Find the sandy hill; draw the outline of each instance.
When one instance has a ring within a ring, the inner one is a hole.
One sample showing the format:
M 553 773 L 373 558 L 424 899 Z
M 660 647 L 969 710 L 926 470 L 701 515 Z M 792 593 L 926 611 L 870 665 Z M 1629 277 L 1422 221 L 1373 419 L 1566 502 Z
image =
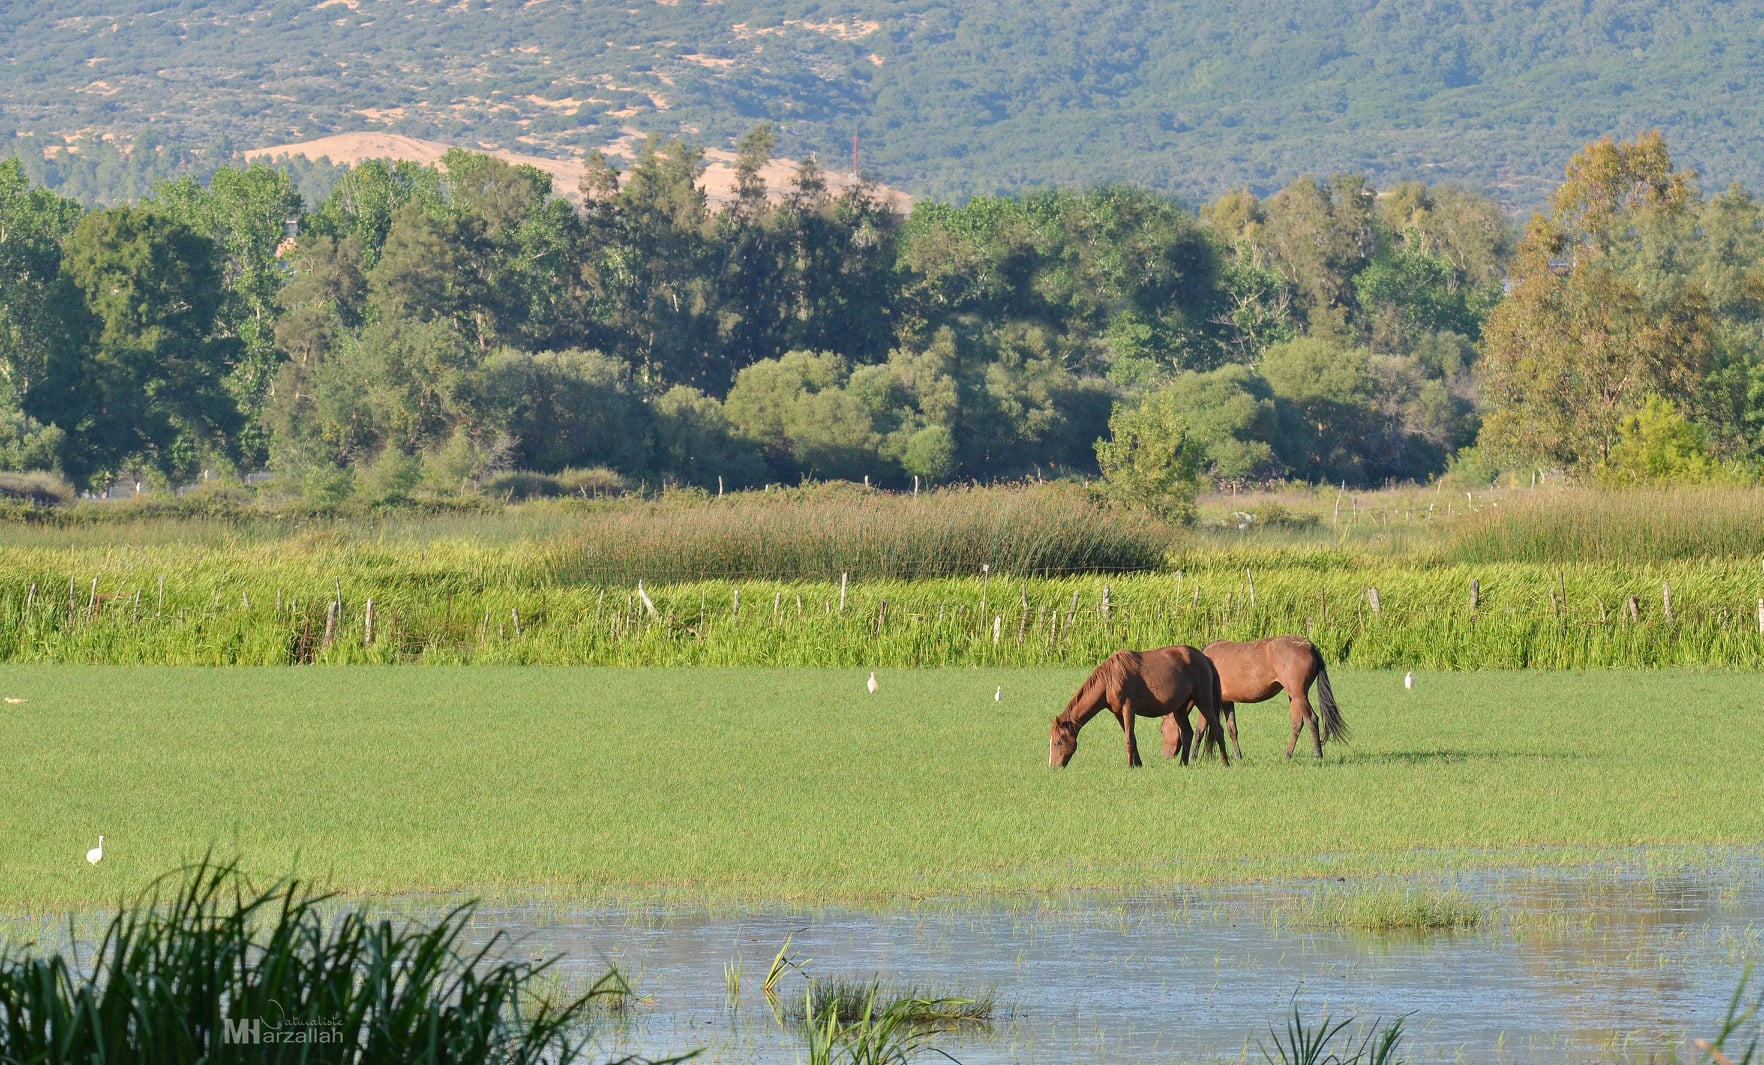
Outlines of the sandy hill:
M 331 163 L 352 165 L 368 159 L 408 160 L 425 166 L 437 163 L 453 145 L 388 132 L 358 132 L 249 150 L 244 153 L 248 159 L 272 159 L 296 155 L 315 160 L 328 159 Z M 511 163 L 529 165 L 552 175 L 554 191 L 573 200 L 579 198 L 578 189 L 586 167 L 580 159 L 561 159 L 465 146 Z M 734 197 L 734 152 L 709 148 L 705 152 L 706 170 L 700 183 L 713 203 L 727 202 Z M 777 195 L 789 187 L 797 165 L 795 160 L 774 159 L 761 171 L 769 188 Z M 609 156 L 628 160 L 634 158 L 642 138 L 633 132 L 602 149 Z M 850 171 L 829 169 L 823 172 L 830 190 L 836 195 L 854 184 Z M 901 191 L 877 185 L 877 193 L 903 212 L 910 207 L 911 198 Z

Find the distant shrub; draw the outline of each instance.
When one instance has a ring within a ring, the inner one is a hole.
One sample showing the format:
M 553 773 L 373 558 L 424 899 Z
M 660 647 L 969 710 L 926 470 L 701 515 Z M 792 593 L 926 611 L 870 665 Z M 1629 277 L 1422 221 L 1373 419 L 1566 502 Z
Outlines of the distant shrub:
M 629 486 L 623 477 L 613 470 L 603 467 L 566 469 L 555 477 L 563 495 L 597 497 L 621 496 L 629 491 Z
M 482 491 L 485 497 L 494 501 L 521 502 L 529 499 L 557 497 L 565 492 L 557 477 L 531 471 L 515 470 L 496 474 L 485 480 L 482 485 Z
M 75 494 L 73 488 L 64 480 L 55 474 L 41 471 L 22 473 L 0 472 L 0 498 L 45 506 L 63 505 L 73 501 Z

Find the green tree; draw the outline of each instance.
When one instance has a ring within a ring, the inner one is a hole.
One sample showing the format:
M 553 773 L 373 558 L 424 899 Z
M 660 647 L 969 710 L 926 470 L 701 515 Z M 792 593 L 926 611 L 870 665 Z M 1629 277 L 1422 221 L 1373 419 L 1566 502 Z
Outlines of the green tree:
M 1110 437 L 1097 440 L 1095 448 L 1107 491 L 1120 501 L 1145 508 L 1171 520 L 1187 523 L 1194 521 L 1194 505 L 1201 483 L 1200 468 L 1205 458 L 1205 446 L 1193 435 L 1189 423 L 1170 394 L 1153 393 L 1135 408 L 1118 407 L 1109 420 Z
M 134 463 L 172 480 L 191 477 L 203 461 L 231 462 L 241 421 L 236 403 L 223 384 L 239 353 L 238 339 L 218 335 L 218 315 L 224 295 L 219 261 L 213 241 L 151 208 L 115 208 L 86 215 L 67 241 L 62 266 L 72 299 L 67 320 L 74 324 L 52 357 L 44 384 L 25 397 L 28 412 L 66 431 L 65 470 L 79 484 Z
M 1645 134 L 1632 143 L 1598 142 L 1577 154 L 1553 200 L 1551 216 L 1534 215 L 1518 254 L 1511 293 L 1488 317 L 1482 343 L 1483 396 L 1488 408 L 1479 444 L 1505 461 L 1589 469 L 1605 463 L 1625 421 L 1653 394 L 1674 403 L 1690 401 L 1699 391 L 1714 361 L 1715 323 L 1704 287 L 1633 254 L 1654 233 L 1670 229 L 1697 198 L 1691 174 L 1673 171 L 1658 134 Z

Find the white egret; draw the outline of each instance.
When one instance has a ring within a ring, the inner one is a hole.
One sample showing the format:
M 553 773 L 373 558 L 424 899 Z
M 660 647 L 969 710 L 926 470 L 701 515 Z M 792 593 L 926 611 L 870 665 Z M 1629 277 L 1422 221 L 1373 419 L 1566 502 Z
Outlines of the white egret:
M 1414 685 L 1414 675 L 1412 671 L 1405 673 L 1404 682 L 1405 689 L 1412 689 Z
M 995 690 L 995 694 L 994 696 L 995 702 L 1002 702 L 1002 686 L 998 686 Z
M 869 676 L 866 686 L 869 692 L 873 694 L 877 691 L 879 686 L 874 671 Z
M 104 835 L 98 836 L 98 846 L 88 850 L 86 854 L 86 859 L 90 864 L 95 865 L 99 863 L 103 857 L 103 847 Z

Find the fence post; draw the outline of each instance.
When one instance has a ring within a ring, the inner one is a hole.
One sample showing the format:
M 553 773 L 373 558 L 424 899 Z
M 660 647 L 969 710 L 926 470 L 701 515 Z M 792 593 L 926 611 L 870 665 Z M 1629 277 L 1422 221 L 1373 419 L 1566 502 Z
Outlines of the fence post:
M 364 647 L 369 647 L 373 644 L 374 638 L 375 604 L 374 600 L 370 598 L 366 603 L 364 621 Z
M 995 614 L 993 625 L 992 641 L 995 646 L 999 644 L 1001 639 L 1001 630 L 1002 616 Z
M 328 604 L 327 611 L 326 624 L 322 642 L 321 649 L 328 649 L 334 639 L 339 606 L 338 601 L 334 600 Z
M 880 601 L 878 613 L 875 625 L 875 638 L 879 639 L 884 627 L 888 608 L 888 602 L 885 598 Z
M 1639 601 L 1636 595 L 1632 594 L 1627 597 L 1625 606 L 1629 619 L 1632 623 L 1639 623 Z
M 1664 581 L 1662 587 L 1664 619 L 1670 624 L 1674 619 L 1672 606 L 1670 584 Z
M 846 607 L 846 597 L 848 572 L 842 572 L 841 576 L 839 606 L 839 613 L 844 614 Z
M 983 563 L 982 568 L 982 592 L 979 611 L 981 617 L 983 618 L 986 611 L 986 607 L 989 582 L 990 565 L 987 563 Z
M 1367 588 L 1367 598 L 1371 611 L 1376 615 L 1381 613 L 1381 604 L 1378 590 L 1375 586 Z
M 732 609 L 731 614 L 732 618 L 737 618 L 739 613 L 740 597 L 739 592 L 739 588 L 734 588 L 732 598 Z
M 1757 603 L 1757 612 L 1758 626 L 1760 634 L 1764 634 L 1764 598 L 1760 598 Z
M 1099 608 L 1099 614 L 1105 621 L 1109 619 L 1111 612 L 1111 590 L 1109 585 L 1105 584 L 1100 601 Z
M 1480 589 L 1479 580 L 1473 578 L 1470 582 L 1470 590 L 1469 607 L 1471 612 L 1474 613 L 1479 609 Z
M 1256 605 L 1256 592 L 1253 580 L 1253 575 L 1250 568 L 1246 567 L 1246 580 L 1248 588 L 1249 600 L 1252 607 Z

